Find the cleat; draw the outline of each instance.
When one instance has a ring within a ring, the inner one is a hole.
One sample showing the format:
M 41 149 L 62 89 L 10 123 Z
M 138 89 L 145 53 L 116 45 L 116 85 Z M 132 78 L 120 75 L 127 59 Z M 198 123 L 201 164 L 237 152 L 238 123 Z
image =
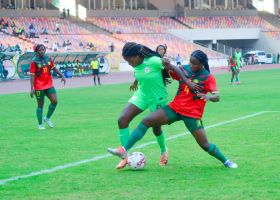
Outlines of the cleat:
M 122 159 L 126 159 L 127 157 L 127 153 L 124 147 L 121 146 L 117 148 L 109 148 L 107 149 L 109 153 L 110 153 L 121 158 Z
M 161 153 L 160 158 L 160 160 L 159 164 L 162 166 L 166 165 L 168 162 L 168 150 L 165 151 L 167 152 Z
M 44 122 L 46 122 L 50 128 L 54 128 L 54 125 L 51 121 L 51 120 L 45 117 L 44 118 Z
M 225 167 L 230 168 L 238 168 L 238 165 L 235 163 L 229 160 L 227 160 L 224 164 Z
M 126 159 L 122 159 L 118 164 L 116 167 L 116 169 L 123 169 L 128 163 L 128 158 L 124 158 Z
M 38 129 L 41 130 L 45 130 L 45 127 L 41 124 L 42 125 L 38 125 Z

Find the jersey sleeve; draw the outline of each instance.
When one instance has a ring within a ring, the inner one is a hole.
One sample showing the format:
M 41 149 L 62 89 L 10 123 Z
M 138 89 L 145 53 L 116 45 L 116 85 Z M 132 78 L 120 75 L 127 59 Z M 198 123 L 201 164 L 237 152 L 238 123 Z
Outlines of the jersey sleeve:
M 206 81 L 205 82 L 205 88 L 206 92 L 212 92 L 210 93 L 214 92 L 218 91 L 218 90 L 217 86 L 216 81 L 213 75 L 210 75 Z
M 168 73 L 171 78 L 175 80 L 180 80 L 179 76 L 172 70 L 168 70 Z
M 55 67 L 53 59 L 52 61 L 51 59 L 50 64 L 51 69 L 53 69 Z
M 36 70 L 36 66 L 34 62 L 31 62 L 30 65 L 30 73 L 31 75 L 35 75 Z

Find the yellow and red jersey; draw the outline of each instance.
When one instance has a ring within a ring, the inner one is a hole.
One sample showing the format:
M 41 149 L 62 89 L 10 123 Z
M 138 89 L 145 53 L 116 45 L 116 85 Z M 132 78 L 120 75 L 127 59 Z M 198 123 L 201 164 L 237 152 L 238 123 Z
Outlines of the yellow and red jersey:
M 181 81 L 177 75 L 174 72 L 170 71 L 170 75 L 173 79 L 178 80 L 179 80 L 179 87 L 177 93 L 172 102 L 169 103 L 169 105 L 175 112 L 188 117 L 199 119 L 201 119 L 203 114 L 206 102 L 206 101 L 197 97 L 197 92 L 193 91 L 192 92 L 188 86 L 187 86 L 185 82 Z M 209 92 L 216 92 L 217 88 L 216 81 L 213 75 L 211 75 L 205 68 L 201 71 L 196 73 L 192 72 L 189 65 L 185 65 L 187 66 L 181 66 L 180 68 L 183 72 L 185 76 L 193 82 L 199 85 L 203 88 L 200 92 L 205 94 Z
M 34 76 L 34 90 L 44 90 L 53 87 L 53 82 L 51 74 L 51 71 L 54 67 L 54 62 L 50 60 L 46 62 L 44 62 L 32 61 L 30 64 L 30 74 Z

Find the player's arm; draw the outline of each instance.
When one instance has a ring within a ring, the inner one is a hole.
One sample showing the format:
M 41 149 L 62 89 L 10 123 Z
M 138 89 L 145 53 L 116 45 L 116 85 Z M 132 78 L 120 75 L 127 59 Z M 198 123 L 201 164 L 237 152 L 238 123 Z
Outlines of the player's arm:
M 61 77 L 61 82 L 63 82 L 65 86 L 66 80 L 64 76 L 55 66 L 53 61 L 52 60 L 50 65 L 52 70 L 56 73 Z
M 163 65 L 165 68 L 165 69 L 174 71 L 177 74 L 180 79 L 184 81 L 191 90 L 201 90 L 202 88 L 198 84 L 194 83 L 190 80 L 186 78 L 186 77 L 181 70 L 177 67 L 171 64 L 169 60 L 164 58 L 162 59 Z
M 34 83 L 35 77 L 36 67 L 34 62 L 31 62 L 30 65 L 30 87 L 31 85 L 30 92 L 30 96 L 32 99 L 35 92 L 34 89 Z
M 204 99 L 205 101 L 218 102 L 220 100 L 220 96 L 217 88 L 216 81 L 214 77 L 215 76 L 210 75 L 208 79 L 205 81 L 205 85 L 204 90 L 205 88 L 206 93 L 197 93 L 197 96 L 201 98 L 199 99 Z
M 30 83 L 31 87 L 30 92 L 30 97 L 33 98 L 34 92 L 35 94 L 34 87 L 34 74 L 30 74 Z
M 213 91 L 215 92 L 211 92 L 207 94 L 199 93 L 196 95 L 201 98 L 199 99 L 204 99 L 205 101 L 218 102 L 220 100 L 220 96 L 218 91 Z

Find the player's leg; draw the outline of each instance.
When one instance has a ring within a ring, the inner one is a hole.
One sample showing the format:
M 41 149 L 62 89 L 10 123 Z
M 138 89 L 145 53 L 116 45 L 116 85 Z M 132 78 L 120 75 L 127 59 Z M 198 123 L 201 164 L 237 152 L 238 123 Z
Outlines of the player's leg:
M 45 91 L 43 90 L 37 90 L 36 89 L 35 94 L 37 101 L 37 105 L 36 114 L 38 122 L 38 128 L 41 130 L 45 129 L 42 123 L 43 117 L 43 109 L 44 101 Z
M 141 121 L 137 127 L 133 130 L 127 142 L 124 146 L 115 149 L 113 148 L 108 148 L 108 151 L 112 154 L 118 156 L 123 159 L 127 159 L 127 151 L 138 141 L 144 136 L 147 131 L 149 127 L 159 126 L 162 124 L 166 124 L 169 122 L 167 117 L 165 113 L 162 109 L 160 109 L 156 111 L 151 113 Z
M 49 105 L 47 114 L 45 118 L 44 119 L 44 120 L 52 129 L 54 126 L 54 125 L 51 121 L 50 119 L 54 112 L 56 108 L 58 102 L 57 100 L 57 96 L 56 91 L 54 87 L 50 88 L 46 90 L 46 95 L 49 99 L 50 101 L 50 105 Z
M 209 143 L 201 120 L 199 120 L 192 118 L 184 117 L 184 122 L 188 129 L 192 134 L 196 141 L 202 149 L 209 153 L 209 154 L 222 162 L 226 167 L 233 168 L 237 168 L 237 165 L 231 161 L 226 158 L 220 150 L 215 144 Z
M 134 144 L 142 138 L 150 127 L 158 127 L 162 125 L 170 123 L 169 119 L 166 113 L 163 109 L 159 109 L 154 112 L 150 113 L 147 117 L 145 117 L 133 131 L 124 147 L 126 149 L 124 150 L 129 150 Z
M 101 85 L 99 73 L 99 69 L 97 69 L 97 76 L 98 84 Z
M 160 148 L 160 159 L 159 164 L 162 165 L 162 166 L 167 164 L 168 162 L 168 152 L 165 139 L 165 134 L 162 129 L 161 126 L 155 126 L 157 127 L 152 127 L 154 135 L 156 136 L 157 142 Z M 157 102 L 149 106 L 151 112 L 152 112 L 164 106 L 164 104 L 165 106 L 167 101 L 163 99 L 161 102 Z
M 232 85 L 235 77 L 235 70 L 233 66 L 231 69 L 232 74 L 231 79 L 231 83 Z
M 92 69 L 92 73 L 93 77 L 94 85 L 96 85 L 96 78 L 95 71 L 96 70 Z

